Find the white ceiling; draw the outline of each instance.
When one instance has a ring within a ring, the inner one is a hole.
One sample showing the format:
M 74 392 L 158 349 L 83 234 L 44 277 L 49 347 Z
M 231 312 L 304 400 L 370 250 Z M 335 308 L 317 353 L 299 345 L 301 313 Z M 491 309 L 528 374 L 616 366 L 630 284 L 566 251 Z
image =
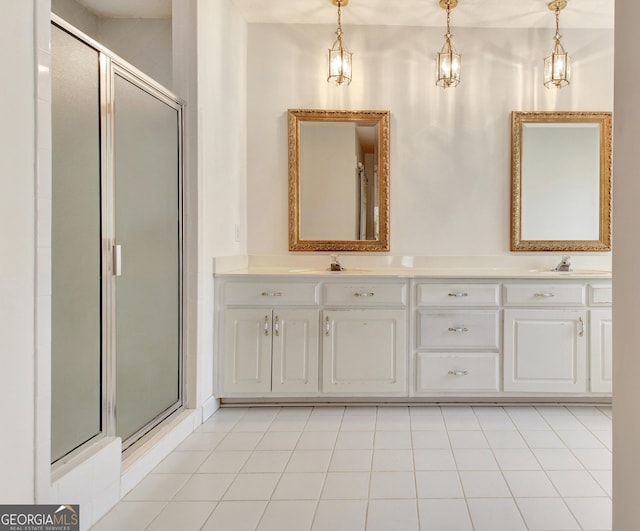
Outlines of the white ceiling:
M 452 11 L 452 25 L 456 27 L 522 28 L 527 27 L 538 27 L 547 28 L 554 23 L 553 15 L 547 7 L 548 0 L 459 0 L 458 7 Z M 444 13 L 438 4 L 438 0 L 349 0 L 348 6 L 343 9 L 343 24 L 429 26 L 442 26 L 445 20 Z M 232 0 L 248 23 L 271 23 L 336 24 L 336 9 L 329 0 Z M 118 18 L 171 18 L 171 0 L 77 0 L 99 16 Z M 568 5 L 562 12 L 560 19 L 561 28 L 614 28 L 614 0 L 568 0 Z

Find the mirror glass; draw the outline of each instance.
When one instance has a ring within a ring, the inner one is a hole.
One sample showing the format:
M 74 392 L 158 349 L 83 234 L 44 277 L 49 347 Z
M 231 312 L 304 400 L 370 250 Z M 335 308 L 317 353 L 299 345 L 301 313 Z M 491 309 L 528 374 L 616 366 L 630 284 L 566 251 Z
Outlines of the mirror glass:
M 512 208 L 511 251 L 608 251 L 611 247 L 611 113 L 561 112 L 513 112 L 512 117 Z
M 353 251 L 389 251 L 388 199 L 389 111 L 351 111 L 289 110 L 289 250 L 296 251 L 348 250 Z

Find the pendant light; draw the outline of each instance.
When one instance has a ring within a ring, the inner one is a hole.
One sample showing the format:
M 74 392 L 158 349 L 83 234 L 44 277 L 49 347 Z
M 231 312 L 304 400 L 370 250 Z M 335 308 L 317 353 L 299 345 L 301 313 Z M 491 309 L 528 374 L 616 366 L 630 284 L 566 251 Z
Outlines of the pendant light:
M 445 42 L 441 50 L 437 55 L 436 60 L 436 85 L 444 88 L 455 87 L 460 83 L 461 63 L 461 57 L 456 51 L 451 41 L 452 35 L 450 29 L 450 18 L 451 10 L 457 6 L 459 0 L 439 0 L 440 7 L 446 10 L 447 16 L 447 31 L 445 35 Z
M 548 88 L 554 86 L 558 88 L 562 88 L 570 83 L 571 67 L 571 59 L 564 49 L 560 42 L 561 36 L 559 33 L 559 15 L 561 10 L 565 8 L 567 4 L 567 0 L 553 0 L 548 4 L 548 8 L 555 12 L 556 29 L 554 37 L 554 46 L 551 55 L 545 58 L 544 63 L 544 85 Z
M 337 22 L 336 39 L 331 47 L 328 51 L 328 73 L 327 82 L 333 82 L 337 85 L 350 85 L 352 78 L 352 54 L 344 46 L 342 40 L 343 32 L 341 26 L 341 7 L 348 5 L 348 0 L 331 0 L 332 4 L 337 6 Z

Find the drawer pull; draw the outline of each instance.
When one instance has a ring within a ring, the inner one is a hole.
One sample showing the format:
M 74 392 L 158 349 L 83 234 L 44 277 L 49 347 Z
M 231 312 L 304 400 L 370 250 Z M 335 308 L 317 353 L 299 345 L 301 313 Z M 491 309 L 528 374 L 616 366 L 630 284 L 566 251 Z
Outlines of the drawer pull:
M 269 334 L 269 316 L 267 315 L 265 315 L 264 322 L 264 332 L 265 336 L 268 336 Z
M 325 335 L 328 336 L 330 335 L 330 321 L 329 316 L 326 316 L 325 321 Z
M 556 296 L 554 295 L 556 294 L 548 292 L 550 293 L 535 293 L 534 295 L 535 297 L 550 298 Z
M 279 330 L 279 316 L 276 315 L 274 319 L 274 332 L 275 336 L 279 336 L 280 335 Z
M 261 293 L 261 296 L 266 297 L 278 297 L 282 296 L 282 293 L 280 292 L 266 291 Z
M 451 297 L 459 297 L 457 298 L 463 297 L 467 297 L 468 295 L 468 293 L 464 292 L 457 292 L 455 293 L 448 293 L 448 296 Z
M 451 327 L 447 329 L 449 330 L 447 331 L 459 333 L 464 332 L 468 332 L 469 330 L 468 328 L 464 327 Z
M 372 297 L 376 294 L 373 292 L 355 292 L 354 295 L 356 297 Z
M 579 336 L 582 337 L 584 336 L 584 331 L 585 331 L 584 327 L 584 323 L 581 316 L 578 320 L 579 328 Z
M 465 376 L 469 374 L 467 370 L 461 371 L 449 370 L 448 373 L 449 375 L 456 376 Z

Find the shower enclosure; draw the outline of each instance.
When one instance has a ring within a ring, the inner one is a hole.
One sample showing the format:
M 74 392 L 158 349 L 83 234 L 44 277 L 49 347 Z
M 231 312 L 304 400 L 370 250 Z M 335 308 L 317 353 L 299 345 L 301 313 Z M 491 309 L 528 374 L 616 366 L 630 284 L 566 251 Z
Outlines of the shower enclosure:
M 119 436 L 125 449 L 182 406 L 182 103 L 170 92 L 55 16 L 52 27 L 52 292 L 52 462 L 60 461 L 101 436 Z

